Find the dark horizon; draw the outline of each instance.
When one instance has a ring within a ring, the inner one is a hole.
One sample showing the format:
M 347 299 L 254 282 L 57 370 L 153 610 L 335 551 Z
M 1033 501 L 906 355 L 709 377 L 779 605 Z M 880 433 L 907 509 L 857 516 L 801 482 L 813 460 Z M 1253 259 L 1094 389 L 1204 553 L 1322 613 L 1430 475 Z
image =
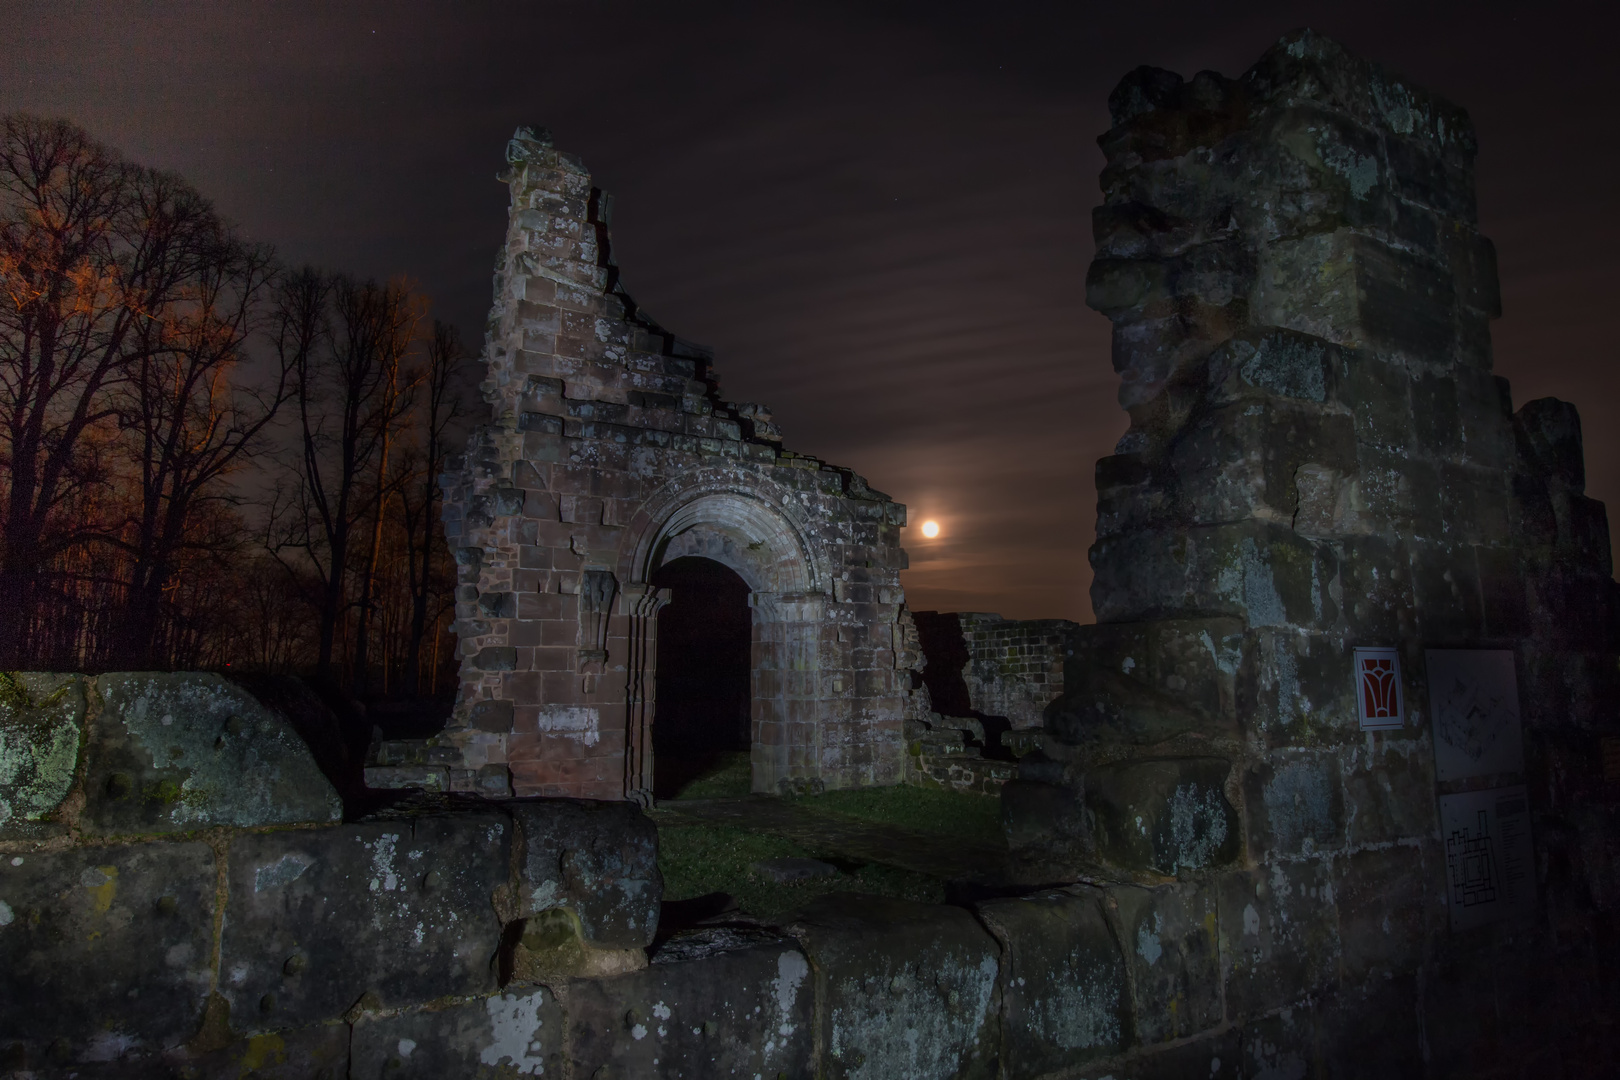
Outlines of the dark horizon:
M 961 7 L 823 6 L 813 13 L 715 4 L 631 15 L 574 4 L 508 17 L 401 5 L 224 10 L 20 4 L 11 12 L 8 62 L 0 68 L 0 110 L 65 116 L 135 160 L 183 174 L 254 238 L 273 243 L 289 262 L 418 281 L 470 342 L 481 342 L 494 255 L 505 227 L 506 189 L 494 181 L 505 141 L 518 124 L 546 125 L 615 198 L 614 252 L 631 294 L 669 330 L 713 347 L 727 397 L 769 404 L 792 447 L 849 467 L 909 506 L 910 606 L 1090 619 L 1085 554 L 1094 526 L 1092 466 L 1124 429 L 1104 318 L 1083 305 L 1108 90 L 1137 64 L 1239 75 L 1286 30 L 1307 24 L 1470 110 L 1479 136 L 1479 221 L 1498 249 L 1505 316 L 1493 326 L 1497 373 L 1512 380 L 1514 404 L 1551 394 L 1576 403 L 1585 423 L 1589 493 L 1610 503 L 1620 497 L 1620 398 L 1600 313 L 1620 274 L 1603 44 L 1577 6 L 1513 15 L 1451 4 L 1415 12 L 1396 6 L 1258 5 L 1236 20 L 1193 5 L 1155 4 L 1125 12 L 1022 5 L 1011 15 Z M 945 526 L 940 541 L 924 541 L 915 527 L 929 517 Z

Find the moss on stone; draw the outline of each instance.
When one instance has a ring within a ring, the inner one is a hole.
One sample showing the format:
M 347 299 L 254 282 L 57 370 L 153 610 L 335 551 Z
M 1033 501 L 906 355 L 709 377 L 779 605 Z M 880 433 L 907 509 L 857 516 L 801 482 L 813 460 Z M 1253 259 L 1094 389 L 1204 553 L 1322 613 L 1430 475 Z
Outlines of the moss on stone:
M 681 900 L 721 892 L 730 895 L 745 913 L 769 920 L 783 916 L 821 895 L 838 892 L 855 892 L 935 903 L 944 901 L 944 884 L 933 877 L 875 863 L 852 865 L 832 850 L 803 846 L 788 840 L 735 827 L 712 825 L 660 826 L 659 864 L 666 900 Z M 751 869 L 756 862 L 783 857 L 823 858 L 849 868 L 845 874 L 786 883 L 775 882 Z

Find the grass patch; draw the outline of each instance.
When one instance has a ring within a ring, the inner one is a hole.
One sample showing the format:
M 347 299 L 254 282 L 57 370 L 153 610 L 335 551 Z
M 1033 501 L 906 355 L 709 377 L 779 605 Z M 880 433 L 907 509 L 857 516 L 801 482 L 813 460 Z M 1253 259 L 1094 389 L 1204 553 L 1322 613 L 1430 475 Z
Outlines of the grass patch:
M 663 762 L 665 766 L 692 768 L 693 776 L 682 784 L 674 799 L 700 799 L 745 797 L 751 793 L 751 755 L 749 751 L 734 751 L 717 754 L 700 762 L 689 764 L 685 762 Z
M 806 804 L 818 810 L 835 813 L 861 820 L 957 837 L 967 842 L 998 845 L 1004 842 L 999 798 L 940 789 L 904 785 L 895 787 L 865 788 L 835 791 L 803 798 Z
M 664 879 L 664 898 L 679 901 L 722 891 L 731 895 L 745 913 L 767 919 L 779 918 L 821 895 L 836 892 L 858 892 L 937 903 L 944 902 L 944 883 L 928 876 L 878 864 L 852 866 L 834 851 L 802 846 L 788 840 L 729 826 L 689 825 L 660 825 L 659 866 Z M 849 869 L 842 875 L 794 883 L 777 883 L 754 873 L 749 867 L 757 861 L 780 857 L 817 857 Z

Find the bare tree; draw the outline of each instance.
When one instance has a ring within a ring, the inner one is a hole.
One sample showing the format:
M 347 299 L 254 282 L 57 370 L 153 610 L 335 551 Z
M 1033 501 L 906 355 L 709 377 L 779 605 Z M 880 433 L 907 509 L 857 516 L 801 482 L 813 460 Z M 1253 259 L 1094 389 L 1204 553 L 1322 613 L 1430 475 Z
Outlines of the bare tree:
M 246 464 L 290 390 L 290 367 L 284 360 L 262 388 L 232 385 L 275 265 L 269 249 L 244 245 L 222 232 L 182 301 L 161 318 L 147 319 L 138 327 L 142 344 L 118 397 L 126 449 L 131 458 L 139 497 L 118 542 L 130 556 L 131 566 L 117 660 L 134 667 L 164 667 L 170 658 L 169 621 L 163 618 L 163 601 L 183 550 L 220 542 L 197 528 L 195 518 L 207 503 L 235 504 L 240 494 L 223 481 Z
M 369 340 L 383 371 L 374 411 L 378 440 L 372 507 L 372 536 L 361 567 L 360 593 L 356 605 L 356 632 L 351 683 L 355 697 L 366 698 L 370 688 L 371 648 L 378 571 L 382 552 L 387 504 L 400 485 L 389 473 L 391 450 L 409 413 L 421 374 L 402 367 L 423 313 L 423 302 L 404 285 L 392 283 L 381 293 L 367 295 L 363 287 L 346 296 L 340 289 L 339 306 L 347 326 L 370 323 Z
M 31 637 L 53 585 L 50 576 L 53 558 L 91 539 L 97 530 L 67 512 L 73 502 L 106 480 L 101 430 L 112 426 L 116 412 L 108 392 L 123 381 L 144 340 L 139 328 L 147 320 L 160 319 L 207 262 L 222 227 L 207 201 L 176 178 L 129 164 L 70 123 L 11 114 L 0 120 L 0 464 L 5 487 L 0 504 L 0 665 L 21 665 L 32 659 Z
M 447 456 L 447 435 L 462 413 L 457 377 L 468 355 L 461 345 L 457 329 L 435 319 L 428 345 L 421 422 L 421 446 L 415 485 L 408 485 L 402 499 L 408 584 L 411 606 L 408 642 L 405 653 L 406 692 L 413 696 L 420 693 L 423 670 L 423 647 L 429 622 L 430 601 L 436 596 L 443 597 L 454 585 L 441 574 L 435 554 L 443 554 L 444 542 L 439 512 L 442 496 L 438 480 Z
M 285 552 L 299 551 L 315 571 L 319 584 L 314 601 L 319 623 L 315 661 L 317 675 L 331 678 L 337 641 L 349 606 L 347 580 L 356 567 L 356 534 L 370 518 L 376 530 L 385 489 L 387 450 L 402 417 L 402 361 L 421 309 L 415 294 L 402 283 L 355 282 L 306 269 L 285 279 L 278 291 L 275 320 L 277 352 L 294 373 L 297 450 L 290 465 L 291 489 L 280 497 L 274 515 L 272 548 L 285 562 Z M 367 580 L 373 572 L 374 555 L 362 564 Z M 362 605 L 362 623 L 369 607 L 369 591 Z

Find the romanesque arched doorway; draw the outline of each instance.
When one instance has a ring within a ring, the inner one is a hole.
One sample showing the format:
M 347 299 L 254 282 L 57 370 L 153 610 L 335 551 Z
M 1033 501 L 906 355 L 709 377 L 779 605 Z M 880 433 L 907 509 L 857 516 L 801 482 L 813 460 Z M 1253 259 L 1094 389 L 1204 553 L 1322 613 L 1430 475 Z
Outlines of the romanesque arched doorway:
M 687 555 L 664 563 L 652 576 L 650 585 L 668 592 L 668 601 L 657 614 L 655 670 L 656 693 L 651 734 L 653 753 L 653 794 L 660 799 L 673 798 L 697 784 L 713 788 L 717 780 L 728 779 L 740 768 L 747 777 L 753 740 L 752 719 L 753 625 L 747 584 L 735 571 L 712 559 Z
M 751 790 L 768 794 L 814 782 L 820 778 L 827 697 L 822 682 L 820 635 L 826 619 L 825 568 L 819 567 L 801 528 L 786 514 L 752 494 L 732 491 L 709 491 L 671 499 L 658 524 L 648 530 L 635 558 L 639 573 L 651 588 L 649 609 L 660 609 L 671 600 L 671 593 L 658 584 L 662 576 L 694 561 L 717 564 L 745 584 L 751 625 L 748 691 Z M 636 687 L 646 696 L 639 725 L 632 723 L 631 767 L 641 771 L 628 779 L 628 788 L 650 792 L 656 784 L 657 665 L 661 661 L 654 615 L 643 629 L 650 640 L 630 674 L 632 713 L 637 711 Z

